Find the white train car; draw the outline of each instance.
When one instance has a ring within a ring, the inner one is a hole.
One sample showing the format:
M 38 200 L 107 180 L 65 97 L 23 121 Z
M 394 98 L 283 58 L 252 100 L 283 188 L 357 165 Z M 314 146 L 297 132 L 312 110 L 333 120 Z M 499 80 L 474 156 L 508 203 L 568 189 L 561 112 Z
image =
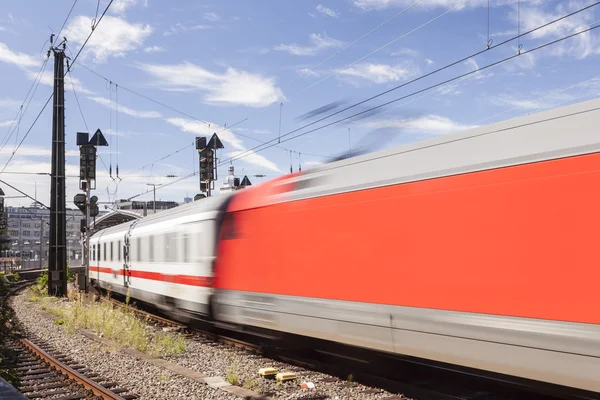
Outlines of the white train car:
M 90 279 L 94 285 L 118 293 L 176 312 L 181 316 L 195 314 L 208 315 L 209 309 L 217 238 L 220 220 L 231 195 L 224 195 L 213 198 L 209 198 L 161 212 L 138 220 L 122 224 L 99 231 L 90 238 Z

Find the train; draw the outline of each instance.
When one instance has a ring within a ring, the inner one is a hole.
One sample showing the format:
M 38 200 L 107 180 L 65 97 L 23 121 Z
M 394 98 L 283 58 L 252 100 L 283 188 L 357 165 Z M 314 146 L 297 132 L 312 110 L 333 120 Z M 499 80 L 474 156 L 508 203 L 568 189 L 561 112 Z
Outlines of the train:
M 206 198 L 137 220 L 101 230 L 91 237 L 90 278 L 94 285 L 156 305 L 180 317 L 203 316 L 219 324 L 322 339 L 356 347 L 424 359 L 600 393 L 600 298 L 597 289 L 600 278 L 597 232 L 600 221 L 600 98 L 426 140 L 340 160 L 220 196 Z

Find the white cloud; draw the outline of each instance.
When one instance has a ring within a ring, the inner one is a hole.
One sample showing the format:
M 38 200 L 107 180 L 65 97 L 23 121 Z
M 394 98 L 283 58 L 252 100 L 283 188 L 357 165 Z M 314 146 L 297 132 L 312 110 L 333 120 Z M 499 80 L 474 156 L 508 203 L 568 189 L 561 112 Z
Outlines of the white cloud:
M 334 18 L 338 18 L 339 16 L 339 14 L 335 11 L 331 9 L 320 4 L 318 6 L 317 4 L 316 10 L 324 14 Z
M 437 135 L 448 134 L 453 132 L 466 130 L 476 127 L 473 125 L 465 125 L 455 122 L 448 118 L 431 114 L 412 118 L 403 118 L 399 117 L 365 122 L 362 124 L 367 127 L 376 129 L 381 128 L 395 128 L 403 130 L 407 132 L 428 134 L 433 135 Z
M 155 46 L 151 46 L 144 48 L 144 52 L 148 53 L 163 52 L 167 50 L 162 47 L 158 46 L 154 45 Z
M 113 13 L 121 14 L 125 13 L 126 9 L 133 6 L 137 3 L 137 0 L 114 0 L 111 6 L 110 11 L 115 12 Z
M 220 20 L 220 16 L 217 14 L 213 12 L 206 12 L 208 13 L 204 13 L 204 19 L 209 20 L 207 21 L 215 22 Z
M 420 52 L 416 50 L 408 48 L 404 48 L 397 50 L 394 51 L 389 55 L 394 56 L 405 56 L 418 57 L 420 56 Z
M 253 133 L 262 134 L 267 134 L 272 133 L 268 130 L 262 129 L 255 129 L 254 128 Z
M 150 25 L 136 24 L 131 24 L 121 18 L 110 16 L 105 16 L 87 43 L 83 53 L 86 54 L 93 53 L 97 62 L 104 62 L 109 56 L 118 57 L 123 57 L 126 53 L 136 49 L 143 45 L 144 40 L 152 33 L 152 29 Z M 68 29 L 68 36 L 70 41 L 82 45 L 85 41 L 90 33 L 91 19 L 85 16 L 77 16 L 71 22 Z
M 222 74 L 214 73 L 194 64 L 186 62 L 181 64 L 171 65 L 158 65 L 144 64 L 139 67 L 154 77 L 161 88 L 165 90 L 184 91 L 206 91 L 203 101 L 208 104 L 220 104 L 243 105 L 251 107 L 264 107 L 284 98 L 280 88 L 275 85 L 274 78 L 266 77 L 230 67 Z
M 189 31 L 202 30 L 212 28 L 210 27 L 212 26 L 199 24 L 200 25 L 188 26 L 184 25 L 181 23 L 176 23 L 175 25 L 170 27 L 169 30 L 164 32 L 163 34 L 164 36 L 168 36 L 181 33 L 185 33 Z
M 432 65 L 434 63 L 433 60 L 429 59 L 425 59 L 426 64 L 428 65 Z
M 477 63 L 473 58 L 469 58 L 465 63 L 469 68 L 470 66 L 470 70 L 475 70 L 479 69 L 479 65 Z
M 309 76 L 318 77 L 319 75 L 318 73 L 313 70 L 307 68 L 303 68 L 297 71 L 301 75 L 305 76 Z
M 414 0 L 355 0 L 354 3 L 355 6 L 364 10 L 380 10 L 393 7 L 408 7 L 416 1 Z M 455 7 L 465 1 L 463 0 L 425 0 L 414 6 L 419 9 L 428 10 L 435 8 L 443 8 L 450 9 Z M 471 0 L 459 8 L 487 7 L 488 1 L 486 0 Z M 515 1 L 513 0 L 495 0 L 491 3 L 492 7 L 497 7 L 509 5 L 514 5 Z M 521 0 L 521 3 L 543 4 L 544 0 Z
M 161 114 L 155 111 L 141 111 L 132 109 L 122 105 L 119 105 L 118 110 L 122 113 L 138 118 L 161 118 L 162 116 Z M 111 109 L 116 110 L 116 106 L 115 101 L 111 103 L 109 99 L 102 97 L 94 97 L 88 96 L 88 100 L 89 99 L 95 102 L 108 108 L 113 108 Z
M 246 151 L 247 150 L 243 143 L 234 133 L 227 129 L 223 129 L 217 124 L 210 123 L 212 129 L 217 130 L 220 139 L 225 142 L 235 150 L 227 153 L 232 157 L 237 156 Z M 202 122 L 181 118 L 168 118 L 166 121 L 171 124 L 180 128 L 182 131 L 195 134 L 203 135 L 207 135 L 207 124 Z M 249 152 L 242 158 L 239 159 L 241 161 L 260 166 L 276 172 L 281 172 L 277 165 L 263 156 L 254 152 Z
M 0 26 L 0 31 L 7 31 L 7 28 L 3 27 L 5 26 Z
M 0 121 L 0 127 L 6 127 L 11 125 L 15 122 L 12 120 L 7 120 L 5 121 Z
M 34 67 L 40 67 L 42 63 L 42 60 L 24 53 L 18 52 L 14 52 L 4 43 L 0 42 L 0 61 L 8 63 L 13 64 L 21 68 Z
M 325 32 L 323 35 L 315 33 L 310 35 L 310 45 L 306 46 L 299 45 L 295 43 L 289 44 L 281 44 L 275 47 L 275 50 L 287 52 L 294 55 L 303 56 L 310 56 L 315 55 L 321 51 L 326 49 L 339 47 L 343 46 L 343 42 L 329 37 Z
M 392 81 L 400 81 L 405 80 L 419 73 L 419 69 L 411 63 L 405 63 L 396 65 L 363 63 L 343 69 L 337 71 L 338 74 L 368 80 L 377 83 L 384 83 Z
M 548 11 L 539 7 L 522 7 L 520 19 L 522 24 L 521 31 L 528 31 L 581 8 L 584 5 L 579 1 L 570 0 L 572 1 L 559 2 L 553 11 Z M 531 38 L 536 39 L 548 38 L 549 39 L 556 39 L 580 31 L 597 22 L 596 15 L 592 12 L 583 12 L 561 20 L 548 26 L 536 31 L 531 34 Z M 581 59 L 594 55 L 600 54 L 600 36 L 591 32 L 586 32 L 575 37 L 552 46 L 550 50 L 550 54 L 556 56 L 562 56 L 566 55 Z M 518 21 L 518 14 L 514 10 L 511 15 L 513 21 Z

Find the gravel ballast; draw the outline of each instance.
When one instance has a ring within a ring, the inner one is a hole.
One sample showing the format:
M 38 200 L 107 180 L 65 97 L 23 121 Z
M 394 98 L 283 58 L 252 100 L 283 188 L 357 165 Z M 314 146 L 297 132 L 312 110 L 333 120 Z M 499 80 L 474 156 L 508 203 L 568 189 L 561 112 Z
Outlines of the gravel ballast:
M 101 375 L 119 383 L 121 387 L 127 387 L 141 399 L 230 399 L 241 398 L 220 389 L 213 388 L 203 383 L 187 378 L 118 350 L 114 347 L 92 339 L 81 333 L 68 334 L 62 326 L 54 324 L 52 316 L 40 308 L 40 303 L 27 302 L 27 294 L 22 293 L 12 299 L 12 304 L 21 325 L 34 341 L 39 338 Z M 274 399 L 382 399 L 393 395 L 382 390 L 375 393 L 373 389 L 356 383 L 336 379 L 328 375 L 294 366 L 262 357 L 244 350 L 204 340 L 186 339 L 186 349 L 183 355 L 168 357 L 166 360 L 203 374 L 208 377 L 219 377 L 225 380 L 237 378 L 236 385 L 241 386 Z M 297 380 L 281 383 L 258 376 L 258 370 L 265 367 L 275 367 L 281 372 L 295 372 Z M 313 382 L 314 390 L 300 387 L 301 382 Z

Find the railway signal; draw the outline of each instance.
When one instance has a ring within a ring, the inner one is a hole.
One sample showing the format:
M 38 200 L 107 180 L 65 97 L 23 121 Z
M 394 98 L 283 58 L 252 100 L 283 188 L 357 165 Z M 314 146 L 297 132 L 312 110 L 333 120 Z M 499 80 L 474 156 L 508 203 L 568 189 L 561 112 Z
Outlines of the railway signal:
M 215 132 L 208 142 L 206 137 L 196 137 L 195 145 L 199 153 L 199 166 L 200 188 L 200 192 L 207 192 L 206 196 L 210 196 L 213 182 L 217 180 L 217 163 L 216 150 L 224 148 L 222 141 L 219 138 Z
M 90 217 L 95 218 L 99 213 L 98 200 L 98 196 L 90 196 L 90 191 L 96 188 L 96 159 L 97 151 L 96 146 L 109 146 L 105 138 L 100 129 L 98 129 L 90 140 L 88 132 L 77 132 L 77 144 L 80 148 L 80 177 L 79 188 L 85 192 L 75 195 L 74 202 L 77 207 L 85 214 L 81 228 L 85 235 L 84 247 L 83 252 L 85 268 L 85 280 L 82 282 L 78 276 L 78 285 L 88 291 L 89 273 L 89 223 Z

